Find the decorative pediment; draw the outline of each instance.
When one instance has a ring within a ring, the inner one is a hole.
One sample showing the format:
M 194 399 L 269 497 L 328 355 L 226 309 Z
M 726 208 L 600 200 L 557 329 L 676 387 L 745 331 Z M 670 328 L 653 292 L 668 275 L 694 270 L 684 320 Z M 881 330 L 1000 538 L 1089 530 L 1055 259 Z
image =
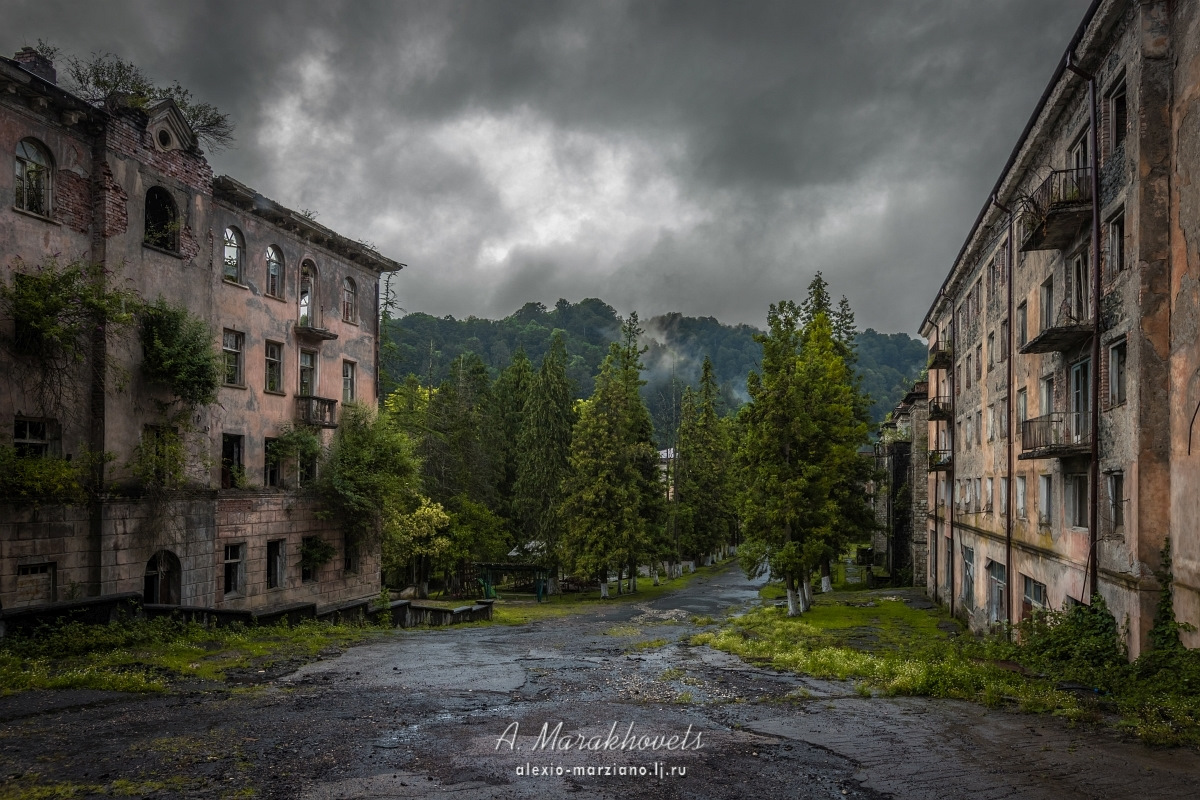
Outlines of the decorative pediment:
M 175 149 L 190 150 L 197 145 L 197 137 L 175 102 L 168 97 L 154 102 L 145 108 L 148 118 L 147 128 L 150 133 L 155 146 L 160 150 L 167 151 Z

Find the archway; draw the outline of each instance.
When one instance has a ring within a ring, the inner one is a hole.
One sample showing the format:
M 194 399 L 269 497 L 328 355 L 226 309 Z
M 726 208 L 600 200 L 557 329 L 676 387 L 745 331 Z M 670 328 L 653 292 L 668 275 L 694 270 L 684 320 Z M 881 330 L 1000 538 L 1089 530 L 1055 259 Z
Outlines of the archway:
M 181 569 L 179 560 L 171 551 L 160 550 L 151 557 L 147 564 L 144 579 L 143 602 L 149 604 L 179 605 L 180 601 L 181 587 Z

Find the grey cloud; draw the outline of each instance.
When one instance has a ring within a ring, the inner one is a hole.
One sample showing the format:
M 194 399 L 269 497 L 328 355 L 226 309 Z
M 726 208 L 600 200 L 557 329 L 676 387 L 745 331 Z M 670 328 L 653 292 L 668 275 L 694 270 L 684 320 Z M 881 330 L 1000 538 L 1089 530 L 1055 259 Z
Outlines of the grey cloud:
M 637 308 L 644 318 L 671 310 L 761 324 L 768 302 L 800 295 L 814 271 L 823 269 L 835 293 L 849 295 L 861 326 L 914 331 L 1087 4 L 1087 0 L 840 2 L 615 2 L 341 2 L 151 4 L 0 0 L 6 25 L 0 46 L 9 51 L 44 37 L 73 52 L 112 51 L 137 62 L 160 81 L 175 79 L 232 114 L 238 125 L 238 147 L 211 157 L 214 165 L 288 205 L 316 208 L 322 221 L 411 265 L 399 279 L 401 306 L 437 314 L 503 315 L 528 301 L 599 296 L 624 312 Z M 512 172 L 497 177 L 490 168 L 512 141 L 461 152 L 448 134 L 471 120 L 507 120 L 533 137 L 551 131 L 553 176 L 529 166 L 530 191 L 514 192 Z M 596 202 L 575 211 L 588 221 L 557 237 L 541 229 L 536 196 L 559 197 L 561 179 Z M 278 109 L 283 99 L 296 102 L 312 127 L 283 146 Z M 666 186 L 680 208 L 637 205 Z M 614 151 L 628 189 L 605 189 Z

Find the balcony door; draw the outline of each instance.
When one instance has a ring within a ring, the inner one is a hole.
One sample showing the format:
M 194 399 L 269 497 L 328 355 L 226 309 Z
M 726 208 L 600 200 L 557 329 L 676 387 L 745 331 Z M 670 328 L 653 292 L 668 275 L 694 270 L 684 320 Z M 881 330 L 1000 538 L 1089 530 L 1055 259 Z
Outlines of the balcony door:
M 1086 360 L 1073 365 L 1071 369 L 1071 409 L 1072 413 L 1071 432 L 1076 443 L 1084 441 L 1090 432 L 1090 361 Z

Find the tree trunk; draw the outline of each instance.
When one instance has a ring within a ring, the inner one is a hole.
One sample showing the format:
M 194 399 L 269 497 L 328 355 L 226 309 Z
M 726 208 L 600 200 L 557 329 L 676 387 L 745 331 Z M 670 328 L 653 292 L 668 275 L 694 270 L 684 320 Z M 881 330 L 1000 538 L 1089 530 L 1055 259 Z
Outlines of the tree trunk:
M 654 563 L 651 567 L 651 574 L 654 586 L 660 585 L 658 564 Z
M 829 558 L 826 556 L 821 559 L 820 570 L 821 568 L 821 589 L 822 593 L 832 592 L 831 567 Z
M 561 594 L 561 589 L 557 572 L 557 570 L 552 570 L 547 581 L 547 587 L 546 591 L 547 595 L 556 595 Z
M 637 586 L 638 568 L 636 563 L 632 563 L 630 566 L 630 585 L 629 587 L 630 593 L 637 593 Z
M 788 611 L 787 615 L 790 617 L 796 617 L 801 615 L 801 603 L 797 592 L 795 579 L 787 578 L 785 581 L 787 595 Z
M 600 587 L 600 599 L 609 599 L 608 587 L 608 583 L 607 578 L 602 578 L 599 583 Z
M 812 606 L 812 588 L 810 576 L 806 574 L 801 583 L 801 593 L 803 598 L 802 603 L 804 612 L 810 610 Z

